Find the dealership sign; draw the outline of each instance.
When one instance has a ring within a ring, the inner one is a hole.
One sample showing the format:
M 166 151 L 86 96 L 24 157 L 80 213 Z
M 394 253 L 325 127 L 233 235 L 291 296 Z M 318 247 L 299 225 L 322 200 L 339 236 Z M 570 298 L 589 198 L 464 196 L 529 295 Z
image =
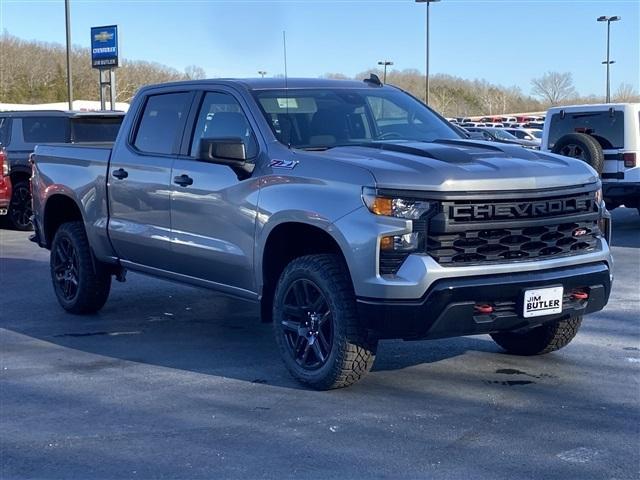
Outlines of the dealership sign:
M 112 68 L 118 66 L 118 42 L 117 25 L 108 26 L 91 27 L 91 42 L 92 68 Z

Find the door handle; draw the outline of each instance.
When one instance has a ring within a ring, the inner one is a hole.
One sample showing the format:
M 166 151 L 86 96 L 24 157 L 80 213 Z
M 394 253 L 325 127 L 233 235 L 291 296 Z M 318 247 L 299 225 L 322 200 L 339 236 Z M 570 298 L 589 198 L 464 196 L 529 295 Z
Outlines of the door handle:
M 128 172 L 122 168 L 119 168 L 119 169 L 112 171 L 112 176 L 116 178 L 121 180 L 127 178 L 128 176 Z
M 193 179 L 187 175 L 186 174 L 182 174 L 182 175 L 174 177 L 174 183 L 175 183 L 183 187 L 185 187 L 193 184 Z

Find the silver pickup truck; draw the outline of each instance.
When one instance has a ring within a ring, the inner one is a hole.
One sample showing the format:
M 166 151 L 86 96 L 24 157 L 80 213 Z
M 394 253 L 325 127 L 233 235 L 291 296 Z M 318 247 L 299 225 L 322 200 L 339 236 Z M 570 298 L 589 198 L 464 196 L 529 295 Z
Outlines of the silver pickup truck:
M 380 338 L 426 339 L 488 333 L 507 352 L 529 356 L 555 351 L 572 341 L 585 314 L 601 310 L 609 300 L 612 262 L 608 245 L 609 217 L 603 205 L 597 173 L 582 161 L 512 146 L 472 140 L 412 96 L 373 77 L 363 82 L 309 79 L 276 79 L 192 81 L 145 87 L 136 96 L 114 144 L 37 146 L 33 171 L 35 243 L 51 250 L 51 276 L 56 296 L 63 308 L 75 314 L 96 312 L 107 302 L 112 277 L 124 281 L 126 269 L 204 287 L 260 304 L 263 321 L 273 322 L 276 340 L 287 368 L 295 378 L 316 389 L 343 387 L 356 382 L 371 368 Z

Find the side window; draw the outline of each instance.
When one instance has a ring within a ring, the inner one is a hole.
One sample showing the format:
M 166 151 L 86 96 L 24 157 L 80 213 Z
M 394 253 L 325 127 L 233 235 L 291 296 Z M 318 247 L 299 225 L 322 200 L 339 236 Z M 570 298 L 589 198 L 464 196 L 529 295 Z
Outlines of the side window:
M 6 117 L 0 117 L 0 145 L 7 146 L 10 138 L 10 119 Z
M 257 154 L 258 147 L 249 123 L 238 102 L 232 95 L 218 92 L 209 92 L 204 97 L 198 116 L 193 135 L 190 152 L 190 156 L 195 157 L 198 151 L 201 139 L 206 138 L 210 139 L 221 138 L 240 138 L 245 142 L 247 158 L 254 158 Z
M 25 142 L 30 143 L 63 143 L 68 141 L 69 137 L 69 120 L 67 117 L 55 116 L 48 117 L 44 116 L 42 117 L 24 117 L 22 121 L 23 137 Z
M 390 124 L 408 124 L 408 112 L 394 103 L 386 99 L 379 97 L 370 96 L 367 98 L 375 120 L 380 128 Z
M 174 147 L 178 133 L 188 109 L 191 94 L 187 92 L 154 95 L 149 97 L 146 102 L 143 113 L 140 119 L 134 142 L 134 146 L 139 150 L 146 153 L 169 154 L 174 153 Z

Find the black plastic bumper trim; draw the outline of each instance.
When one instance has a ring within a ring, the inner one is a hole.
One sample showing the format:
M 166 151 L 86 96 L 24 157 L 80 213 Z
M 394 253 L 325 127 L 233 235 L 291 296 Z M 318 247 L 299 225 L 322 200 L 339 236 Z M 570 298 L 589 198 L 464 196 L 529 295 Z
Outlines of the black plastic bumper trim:
M 601 310 L 607 303 L 610 293 L 611 284 L 609 268 L 604 262 L 549 270 L 438 280 L 421 299 L 413 301 L 358 298 L 357 305 L 361 321 L 380 338 L 394 338 L 415 339 L 440 338 L 518 330 L 535 327 L 544 323 L 573 315 L 581 315 Z M 589 299 L 581 302 L 565 300 L 561 314 L 529 318 L 521 317 L 524 290 L 562 284 L 566 293 L 577 288 L 589 290 Z M 476 314 L 473 307 L 478 303 L 513 304 L 513 309 L 490 316 Z

